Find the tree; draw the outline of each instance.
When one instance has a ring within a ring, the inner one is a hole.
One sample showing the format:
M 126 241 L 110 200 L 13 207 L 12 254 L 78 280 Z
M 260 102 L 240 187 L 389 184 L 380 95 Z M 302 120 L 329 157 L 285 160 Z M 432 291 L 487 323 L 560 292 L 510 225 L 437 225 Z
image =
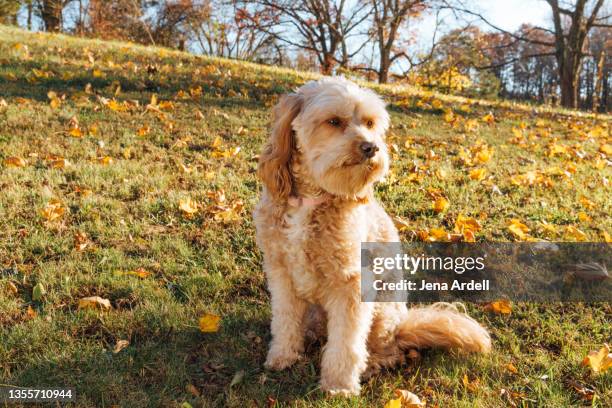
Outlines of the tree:
M 608 15 L 604 16 L 600 15 L 605 0 L 578 0 L 574 2 L 554 0 L 545 0 L 551 8 L 553 20 L 553 29 L 538 27 L 533 27 L 533 31 L 547 32 L 553 35 L 553 39 L 549 41 L 534 40 L 528 36 L 523 36 L 508 32 L 493 24 L 480 14 L 460 6 L 448 6 L 456 10 L 475 16 L 494 29 L 510 35 L 515 39 L 554 48 L 553 54 L 556 58 L 561 96 L 561 103 L 564 107 L 573 108 L 578 107 L 579 86 L 580 74 L 584 58 L 588 53 L 585 47 L 589 32 L 596 27 L 612 28 L 607 22 L 612 16 Z M 547 53 L 541 56 L 550 55 Z
M 270 10 L 237 0 L 221 0 L 207 3 L 206 7 L 201 7 L 198 13 L 193 13 L 188 20 L 191 36 L 194 42 L 198 44 L 202 52 L 208 55 L 269 63 L 282 63 L 284 54 L 275 37 L 268 32 L 272 27 L 278 23 Z
M 407 22 L 409 17 L 413 17 L 418 15 L 427 8 L 426 0 L 369 0 L 371 4 L 373 12 L 373 33 L 376 41 L 379 60 L 377 71 L 378 79 L 379 84 L 388 82 L 390 69 L 392 65 L 397 59 L 407 56 L 405 52 L 399 51 L 395 48 L 403 25 Z
M 258 4 L 273 13 L 278 23 L 266 31 L 279 40 L 290 45 L 316 55 L 322 74 L 331 74 L 336 66 L 347 67 L 350 60 L 361 51 L 367 42 L 362 41 L 351 46 L 349 38 L 358 36 L 357 29 L 369 17 L 368 2 L 356 2 L 352 3 L 345 0 L 252 0 L 251 3 Z
M 34 3 L 35 10 L 42 20 L 44 30 L 50 32 L 58 32 L 62 30 L 63 16 L 63 9 L 73 0 L 35 0 Z
M 16 24 L 16 17 L 21 5 L 21 0 L 0 0 L 0 23 Z

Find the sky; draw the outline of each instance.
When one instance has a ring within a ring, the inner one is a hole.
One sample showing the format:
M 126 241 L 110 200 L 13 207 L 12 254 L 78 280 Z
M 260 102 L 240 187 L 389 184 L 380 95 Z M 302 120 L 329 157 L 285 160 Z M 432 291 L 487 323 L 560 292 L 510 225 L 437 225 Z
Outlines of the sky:
M 536 25 L 547 25 L 550 19 L 550 6 L 543 0 L 477 0 L 472 2 L 482 10 L 482 14 L 492 23 L 498 25 L 502 28 L 509 30 L 514 30 L 519 27 L 522 23 L 530 23 Z
M 522 24 L 527 23 L 535 25 L 545 26 L 549 25 L 551 13 L 550 12 L 550 7 L 545 0 L 472 0 L 467 2 L 472 10 L 480 12 L 489 22 L 503 29 L 510 31 L 514 31 Z M 438 36 L 442 33 L 447 32 L 455 28 L 465 26 L 467 21 L 470 21 L 486 30 L 490 30 L 490 28 L 476 17 L 465 15 L 461 22 L 452 17 L 451 13 L 447 12 L 443 17 L 443 24 L 439 29 Z M 431 40 L 434 30 L 435 20 L 434 16 L 428 16 L 418 25 L 417 30 L 419 34 L 420 41 L 425 41 L 425 44 L 431 44 Z

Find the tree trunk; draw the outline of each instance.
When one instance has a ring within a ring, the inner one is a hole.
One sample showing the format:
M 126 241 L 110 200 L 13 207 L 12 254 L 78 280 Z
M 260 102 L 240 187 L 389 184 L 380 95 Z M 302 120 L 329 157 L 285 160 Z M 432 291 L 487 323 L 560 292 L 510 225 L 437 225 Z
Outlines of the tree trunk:
M 62 12 L 63 6 L 61 0 L 45 0 L 42 2 L 41 15 L 44 24 L 45 30 L 49 32 L 58 32 L 61 30 L 62 16 Z
M 333 55 L 327 54 L 326 53 L 323 57 L 323 62 L 321 65 L 321 73 L 325 75 L 330 75 L 333 73 L 333 69 L 335 64 L 335 59 L 334 61 Z
M 558 61 L 560 78 L 561 100 L 561 106 L 573 109 L 577 107 L 578 95 L 578 85 L 580 73 L 580 69 L 575 69 L 573 61 L 566 59 L 562 61 Z
M 388 78 L 390 66 L 389 59 L 388 55 L 386 56 L 381 56 L 380 65 L 378 75 L 378 82 L 382 84 L 386 83 L 388 82 Z
M 603 77 L 605 54 L 605 50 L 602 50 L 600 54 L 598 63 L 597 64 L 597 71 L 594 88 L 593 97 L 592 111 L 596 113 L 599 110 L 600 96 L 602 92 L 603 84 Z

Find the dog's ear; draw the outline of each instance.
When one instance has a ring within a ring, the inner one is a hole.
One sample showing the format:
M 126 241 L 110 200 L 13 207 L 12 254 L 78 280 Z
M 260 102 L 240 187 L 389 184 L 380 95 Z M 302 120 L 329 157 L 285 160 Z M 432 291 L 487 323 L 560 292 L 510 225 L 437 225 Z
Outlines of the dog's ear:
M 269 140 L 260 156 L 258 172 L 261 179 L 269 192 L 277 199 L 285 199 L 291 194 L 292 186 L 292 179 L 289 167 L 293 150 L 295 146 L 292 123 L 299 113 L 302 106 L 302 97 L 297 94 L 294 93 L 282 96 L 280 100 L 273 110 L 273 115 L 272 132 Z

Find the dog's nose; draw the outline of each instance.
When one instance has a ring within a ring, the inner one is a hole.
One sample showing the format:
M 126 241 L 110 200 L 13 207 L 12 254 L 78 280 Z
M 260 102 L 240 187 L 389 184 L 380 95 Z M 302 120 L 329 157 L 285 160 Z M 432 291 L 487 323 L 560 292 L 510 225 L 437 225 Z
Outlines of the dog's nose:
M 374 157 L 376 153 L 380 149 L 374 143 L 370 142 L 362 142 L 360 145 L 360 149 L 362 153 L 366 158 L 370 158 Z

